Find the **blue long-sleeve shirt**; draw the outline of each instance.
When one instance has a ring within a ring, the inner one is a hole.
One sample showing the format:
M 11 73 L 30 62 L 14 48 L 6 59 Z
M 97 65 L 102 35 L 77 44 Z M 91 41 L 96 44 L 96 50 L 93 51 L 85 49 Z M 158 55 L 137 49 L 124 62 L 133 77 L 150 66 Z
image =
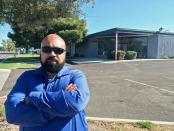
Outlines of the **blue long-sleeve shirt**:
M 88 131 L 88 126 L 85 117 L 85 113 L 84 109 L 89 101 L 90 94 L 87 81 L 84 73 L 79 70 L 69 68 L 65 66 L 59 71 L 60 72 L 51 79 L 49 79 L 43 71 L 42 67 L 38 68 L 39 69 L 24 72 L 18 79 L 15 85 L 9 94 L 5 103 L 6 114 L 6 118 L 8 122 L 13 124 L 20 125 L 20 131 L 49 131 L 47 130 L 56 131 Z M 70 83 L 76 84 L 77 89 L 73 91 L 63 91 Z M 26 96 L 28 97 L 29 104 L 25 104 L 23 101 Z

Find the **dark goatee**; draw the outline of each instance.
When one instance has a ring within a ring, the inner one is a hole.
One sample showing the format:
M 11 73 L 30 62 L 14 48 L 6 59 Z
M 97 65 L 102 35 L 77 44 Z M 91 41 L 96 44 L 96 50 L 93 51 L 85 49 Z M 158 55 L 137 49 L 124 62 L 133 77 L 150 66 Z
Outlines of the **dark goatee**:
M 65 60 L 61 63 L 59 63 L 59 61 L 53 57 L 49 57 L 48 60 L 47 58 L 44 64 L 41 60 L 41 64 L 45 72 L 54 73 L 54 74 L 59 72 L 63 67 L 65 62 Z M 50 62 L 53 61 L 54 61 L 54 63 Z

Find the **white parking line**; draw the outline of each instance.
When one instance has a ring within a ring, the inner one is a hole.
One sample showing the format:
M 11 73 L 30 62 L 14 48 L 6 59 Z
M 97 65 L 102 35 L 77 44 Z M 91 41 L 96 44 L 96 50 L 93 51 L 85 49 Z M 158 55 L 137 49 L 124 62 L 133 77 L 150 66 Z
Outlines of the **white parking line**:
M 172 91 L 155 86 L 151 85 L 150 85 L 136 81 L 128 79 L 123 79 L 130 82 L 135 83 L 146 86 L 157 89 L 163 91 L 174 94 L 174 91 Z
M 171 79 L 172 79 L 173 81 L 174 77 L 163 76 L 164 78 Z

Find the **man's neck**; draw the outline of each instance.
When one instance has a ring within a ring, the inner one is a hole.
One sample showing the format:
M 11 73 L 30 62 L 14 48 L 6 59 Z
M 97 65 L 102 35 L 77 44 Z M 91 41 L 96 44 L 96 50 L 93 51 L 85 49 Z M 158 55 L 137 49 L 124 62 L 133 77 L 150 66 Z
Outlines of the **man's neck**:
M 58 73 L 53 73 L 47 72 L 46 73 L 49 79 L 51 79 Z

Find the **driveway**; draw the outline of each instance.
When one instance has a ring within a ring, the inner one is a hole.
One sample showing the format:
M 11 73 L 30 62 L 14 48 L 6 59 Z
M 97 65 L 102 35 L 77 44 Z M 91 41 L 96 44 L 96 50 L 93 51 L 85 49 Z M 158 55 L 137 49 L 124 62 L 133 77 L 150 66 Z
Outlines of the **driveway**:
M 159 60 L 157 61 L 152 61 L 126 62 L 114 63 L 104 62 L 100 63 L 76 62 L 70 62 L 74 64 L 66 64 L 70 67 L 83 70 L 87 77 L 89 83 L 91 94 L 90 101 L 86 109 L 87 113 L 87 116 L 92 117 L 118 118 L 123 119 L 137 119 L 144 120 L 165 121 L 174 122 L 174 69 L 174 60 Z M 15 70 L 11 70 L 9 77 L 4 85 L 3 89 L 0 93 L 1 96 L 7 94 L 14 84 L 17 78 L 24 70 L 20 69 Z

